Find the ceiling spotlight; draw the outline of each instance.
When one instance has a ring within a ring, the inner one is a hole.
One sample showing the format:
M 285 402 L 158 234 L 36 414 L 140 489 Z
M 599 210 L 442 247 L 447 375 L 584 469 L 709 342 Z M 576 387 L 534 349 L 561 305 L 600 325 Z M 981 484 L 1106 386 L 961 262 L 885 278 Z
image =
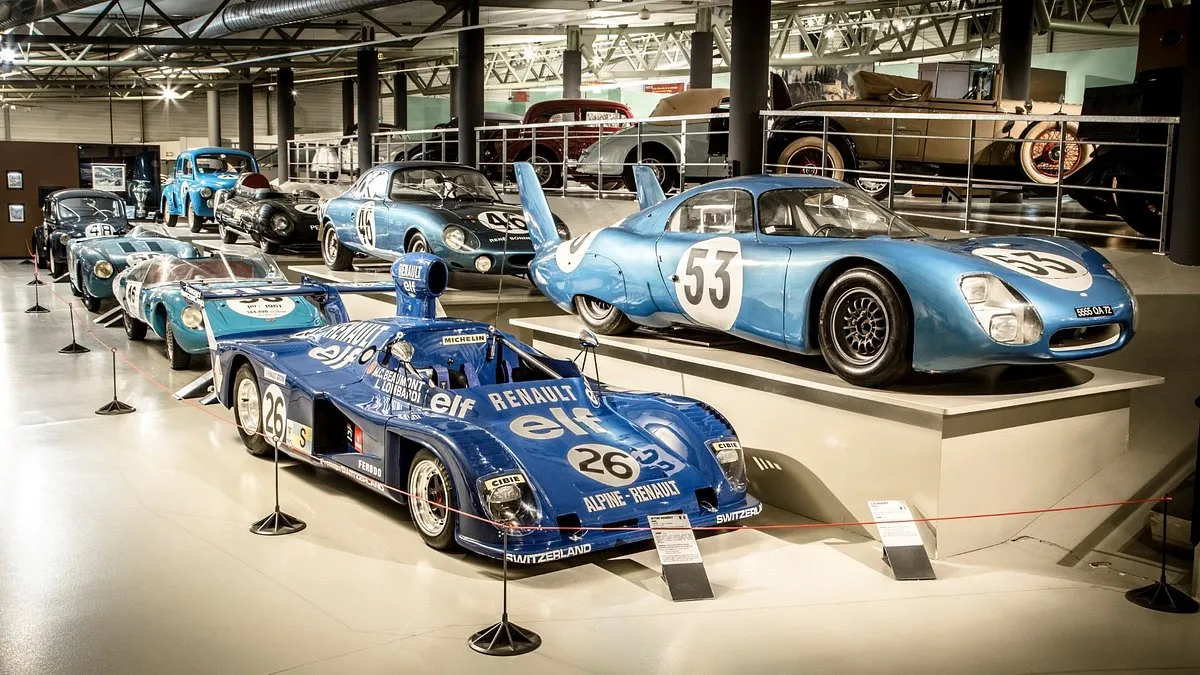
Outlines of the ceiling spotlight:
M 160 97 L 164 100 L 176 100 L 182 97 L 176 90 L 167 86 L 162 86 L 160 92 Z
M 643 7 L 639 13 L 639 18 L 642 20 L 646 20 L 650 19 L 651 15 L 649 8 Z
M 17 51 L 10 46 L 0 47 L 0 62 L 6 63 L 10 63 L 14 62 L 17 56 Z

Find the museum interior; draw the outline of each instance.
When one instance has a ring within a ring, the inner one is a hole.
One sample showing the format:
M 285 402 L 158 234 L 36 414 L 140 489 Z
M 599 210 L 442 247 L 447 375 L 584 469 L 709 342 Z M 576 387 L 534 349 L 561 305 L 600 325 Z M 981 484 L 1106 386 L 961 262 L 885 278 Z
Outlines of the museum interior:
M 105 673 L 1200 673 L 1200 502 L 1195 486 L 1200 444 L 1200 52 L 1200 16 L 1181 0 L 0 0 L 0 634 L 0 674 Z

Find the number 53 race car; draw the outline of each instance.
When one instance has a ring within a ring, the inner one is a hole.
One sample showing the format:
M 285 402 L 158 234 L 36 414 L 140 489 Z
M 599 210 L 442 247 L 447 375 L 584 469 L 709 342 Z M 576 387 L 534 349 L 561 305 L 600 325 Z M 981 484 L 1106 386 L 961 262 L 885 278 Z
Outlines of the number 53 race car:
M 508 560 L 538 564 L 650 538 L 646 530 L 590 530 L 586 528 L 646 527 L 649 514 L 684 513 L 698 526 L 730 522 L 759 513 L 762 504 L 747 494 L 743 451 L 726 419 L 701 402 L 672 396 L 610 391 L 584 376 L 573 362 L 551 358 L 483 323 L 435 317 L 435 298 L 444 291 L 450 273 L 445 263 L 428 253 L 405 254 L 392 265 L 392 284 L 318 284 L 304 278 L 300 284 L 210 290 L 198 285 L 189 296 L 202 306 L 213 349 L 214 386 L 222 404 L 234 410 L 244 444 L 252 454 L 264 454 L 275 446 L 294 458 L 330 469 L 400 503 L 406 503 L 422 539 L 434 549 L 464 548 L 488 556 L 503 556 L 502 531 L 509 533 Z M 242 339 L 229 326 L 221 302 L 261 295 L 276 297 L 305 296 L 325 313 L 329 324 L 284 337 Z M 395 291 L 398 314 L 389 318 L 348 322 L 341 293 Z

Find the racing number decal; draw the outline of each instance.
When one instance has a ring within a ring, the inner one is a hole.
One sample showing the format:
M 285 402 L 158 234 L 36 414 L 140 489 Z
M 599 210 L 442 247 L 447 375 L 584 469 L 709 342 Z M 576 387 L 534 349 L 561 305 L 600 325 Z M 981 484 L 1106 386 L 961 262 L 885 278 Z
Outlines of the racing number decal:
M 262 400 L 262 425 L 264 437 L 273 444 L 278 442 L 283 436 L 286 430 L 287 410 L 287 400 L 280 386 L 276 384 L 271 384 L 265 390 Z
M 684 251 L 672 280 L 683 312 L 698 323 L 722 330 L 729 330 L 736 321 L 742 300 L 743 282 L 743 264 L 739 241 L 731 237 L 719 237 L 696 243 Z
M 986 247 L 973 250 L 974 255 L 985 258 L 1010 270 L 1039 280 L 1050 285 L 1070 291 L 1083 291 L 1091 286 L 1092 278 L 1086 267 L 1068 257 L 1059 254 L 995 247 Z
M 567 462 L 580 473 L 603 484 L 615 487 L 623 487 L 636 481 L 640 474 L 640 465 L 629 453 L 612 446 L 597 444 L 586 444 L 573 447 L 567 454 Z
M 368 247 L 375 248 L 376 235 L 375 214 L 375 204 L 372 200 L 361 205 L 355 216 L 355 224 L 356 232 L 362 244 Z
M 105 236 L 114 234 L 114 228 L 109 224 L 92 224 L 85 227 L 84 237 L 92 237 Z
M 512 232 L 523 233 L 527 231 L 526 222 L 521 216 L 511 213 L 496 211 L 486 211 L 478 214 L 477 219 L 480 223 L 493 230 L 501 232 Z

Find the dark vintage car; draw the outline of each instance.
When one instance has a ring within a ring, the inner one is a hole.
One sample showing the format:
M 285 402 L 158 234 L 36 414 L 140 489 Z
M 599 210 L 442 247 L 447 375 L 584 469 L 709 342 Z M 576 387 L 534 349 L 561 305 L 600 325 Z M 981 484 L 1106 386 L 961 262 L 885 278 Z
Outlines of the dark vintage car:
M 41 267 L 47 268 L 55 279 L 68 273 L 67 258 L 67 242 L 77 238 L 124 234 L 128 228 L 124 199 L 110 192 L 93 190 L 68 189 L 54 192 L 47 197 L 43 207 L 43 224 L 34 229 L 32 245 Z
M 459 124 L 458 118 L 452 118 L 448 121 L 437 125 L 433 128 L 450 130 L 430 137 L 426 142 L 418 143 L 396 153 L 392 161 L 444 161 L 453 163 L 458 161 L 458 142 L 457 131 Z M 523 116 L 510 113 L 484 111 L 484 127 L 491 127 L 503 125 L 520 124 Z M 484 130 L 479 136 L 480 142 L 501 138 L 499 133 Z
M 260 173 L 243 174 L 232 189 L 218 191 L 215 197 L 215 214 L 222 241 L 229 244 L 236 242 L 239 234 L 249 237 L 267 253 L 277 253 L 282 246 L 316 245 L 319 196 L 312 193 L 283 193 Z

